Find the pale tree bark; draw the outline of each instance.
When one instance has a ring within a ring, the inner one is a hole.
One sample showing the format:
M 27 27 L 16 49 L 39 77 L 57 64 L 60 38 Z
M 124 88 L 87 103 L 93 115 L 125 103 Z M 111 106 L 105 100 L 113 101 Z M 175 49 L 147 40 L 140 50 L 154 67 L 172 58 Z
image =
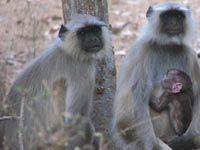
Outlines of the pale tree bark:
M 98 60 L 97 63 L 96 70 L 97 68 L 96 79 L 96 90 L 94 96 L 93 105 L 93 109 L 91 113 L 92 122 L 93 122 L 96 131 L 99 132 L 103 133 L 103 135 L 107 140 L 110 143 L 109 150 L 117 150 L 114 146 L 111 133 L 112 131 L 112 110 L 115 91 L 116 85 L 116 73 L 114 57 L 114 52 L 112 52 L 102 60 Z M 108 19 L 108 11 L 107 0 L 62 0 L 63 11 L 64 19 L 65 23 L 69 21 L 74 14 L 88 14 L 99 17 L 100 19 L 104 21 L 108 24 L 109 20 Z
M 107 23 L 108 23 L 108 11 L 107 0 L 62 0 L 63 12 L 64 20 L 65 22 L 69 21 L 74 14 L 90 14 L 90 15 L 99 17 L 99 18 Z
M 4 62 L 0 60 L 0 123 L 1 121 L 1 117 L 3 116 L 3 112 L 2 114 L 4 107 L 5 98 L 6 92 L 5 86 L 6 74 L 6 66 L 5 62 Z M 1 144 L 1 141 L 3 141 L 2 137 L 0 135 L 0 150 L 2 146 Z M 1 125 L 0 127 L 0 132 L 1 134 L 4 130 Z
M 6 93 L 5 85 L 6 75 L 6 66 L 5 62 L 1 61 L 0 62 L 0 112 L 2 112 L 3 108 L 4 102 L 5 98 L 4 100 Z

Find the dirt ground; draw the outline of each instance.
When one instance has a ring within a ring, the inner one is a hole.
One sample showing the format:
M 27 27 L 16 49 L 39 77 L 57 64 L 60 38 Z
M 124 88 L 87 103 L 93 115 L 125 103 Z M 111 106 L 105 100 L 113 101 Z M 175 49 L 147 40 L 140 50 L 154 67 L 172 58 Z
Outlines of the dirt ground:
M 52 41 L 57 35 L 60 26 L 63 22 L 61 0 L 0 0 L 0 61 L 5 62 L 6 66 L 6 79 L 5 79 L 7 90 L 10 86 L 17 74 L 23 69 L 25 65 L 42 52 Z M 116 62 L 116 66 L 118 67 L 122 58 L 125 56 L 127 51 L 137 36 L 141 27 L 144 22 L 145 18 L 145 13 L 149 5 L 157 4 L 165 0 L 123 0 L 109 0 L 109 11 L 110 23 L 113 28 L 113 44 L 115 52 Z M 200 20 L 200 0 L 175 0 L 186 5 L 189 4 L 193 11 L 197 26 L 199 26 Z M 196 50 L 200 50 L 200 39 L 198 35 L 200 35 L 200 30 L 198 30 L 197 38 L 194 42 L 194 46 Z M 0 73 L 2 72 L 0 69 Z

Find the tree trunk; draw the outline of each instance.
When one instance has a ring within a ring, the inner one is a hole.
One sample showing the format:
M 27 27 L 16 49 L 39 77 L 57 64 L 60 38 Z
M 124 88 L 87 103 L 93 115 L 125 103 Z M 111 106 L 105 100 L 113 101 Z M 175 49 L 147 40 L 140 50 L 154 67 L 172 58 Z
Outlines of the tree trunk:
M 5 95 L 6 95 L 5 91 L 5 87 L 6 73 L 6 66 L 5 68 L 6 64 L 2 61 L 0 61 L 0 115 L 1 117 L 1 113 L 3 109 Z
M 107 23 L 108 23 L 108 11 L 107 0 L 74 0 L 62 0 L 63 11 L 64 21 L 65 23 L 70 20 L 73 15 L 76 14 L 90 14 L 90 15 L 99 17 L 99 18 Z
M 96 69 L 97 70 L 96 77 L 96 90 L 94 94 L 92 116 L 91 114 L 92 121 L 97 132 L 101 132 L 105 138 L 105 139 L 109 139 L 108 142 L 113 143 L 109 141 L 113 138 L 111 136 L 112 112 L 113 108 L 113 103 L 116 86 L 116 72 L 114 58 L 114 52 L 112 52 L 102 60 L 97 60 L 97 64 Z M 99 17 L 100 19 L 104 21 L 108 24 L 108 11 L 107 0 L 62 0 L 63 11 L 64 19 L 65 23 L 70 20 L 73 15 L 76 14 L 88 14 Z M 118 150 L 112 146 L 115 144 L 111 144 L 110 143 L 109 150 Z

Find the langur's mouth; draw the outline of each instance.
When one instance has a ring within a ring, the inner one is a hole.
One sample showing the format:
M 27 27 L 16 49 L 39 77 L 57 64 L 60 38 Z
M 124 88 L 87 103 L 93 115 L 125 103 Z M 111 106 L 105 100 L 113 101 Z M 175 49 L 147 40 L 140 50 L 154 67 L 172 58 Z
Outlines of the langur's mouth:
M 178 29 L 169 29 L 171 30 L 167 30 L 166 33 L 168 33 L 170 35 L 177 35 L 181 34 L 181 31 Z
M 92 45 L 88 46 L 85 50 L 86 52 L 91 53 L 96 53 L 100 51 L 103 47 L 102 45 Z
M 102 48 L 102 46 L 95 46 L 88 48 L 88 50 L 87 51 L 92 53 L 96 53 L 100 51 Z

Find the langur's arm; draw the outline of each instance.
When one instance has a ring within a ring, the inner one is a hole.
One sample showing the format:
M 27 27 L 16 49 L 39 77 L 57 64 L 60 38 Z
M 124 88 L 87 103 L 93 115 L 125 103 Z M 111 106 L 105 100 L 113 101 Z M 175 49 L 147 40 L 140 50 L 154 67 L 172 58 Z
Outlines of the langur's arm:
M 164 110 L 166 108 L 167 108 L 169 103 L 172 99 L 172 97 L 167 95 L 165 91 L 160 97 L 158 100 L 156 97 L 152 96 L 150 99 L 150 105 L 155 111 L 160 112 Z
M 91 106 L 91 101 L 93 96 L 94 86 L 95 85 L 94 80 L 93 80 L 89 77 L 84 79 L 80 78 L 81 79 L 80 82 L 76 81 L 77 82 L 73 82 L 73 79 L 69 84 L 67 88 L 67 91 L 66 96 L 67 94 L 65 101 L 66 108 L 66 112 L 71 114 L 74 115 L 79 114 L 82 116 L 87 116 L 89 112 L 90 104 Z M 78 78 L 75 80 L 79 80 Z M 77 84 L 78 83 L 80 84 Z

